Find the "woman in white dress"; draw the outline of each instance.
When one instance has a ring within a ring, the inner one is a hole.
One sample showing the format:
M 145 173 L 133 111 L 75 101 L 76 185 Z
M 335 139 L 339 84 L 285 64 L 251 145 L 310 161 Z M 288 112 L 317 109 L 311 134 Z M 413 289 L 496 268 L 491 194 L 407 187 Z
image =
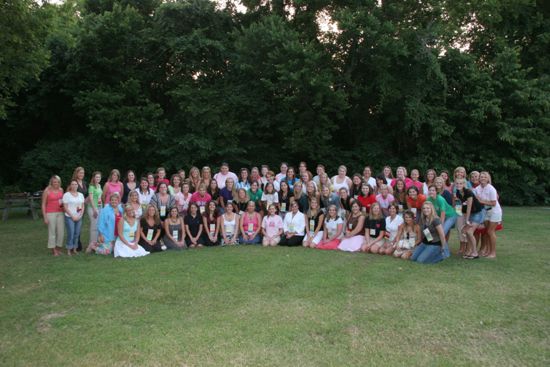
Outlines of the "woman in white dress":
M 114 257 L 138 257 L 150 254 L 142 248 L 138 243 L 139 235 L 139 221 L 135 219 L 135 214 L 132 205 L 126 205 L 123 217 L 118 224 L 118 236 L 115 243 L 114 250 Z

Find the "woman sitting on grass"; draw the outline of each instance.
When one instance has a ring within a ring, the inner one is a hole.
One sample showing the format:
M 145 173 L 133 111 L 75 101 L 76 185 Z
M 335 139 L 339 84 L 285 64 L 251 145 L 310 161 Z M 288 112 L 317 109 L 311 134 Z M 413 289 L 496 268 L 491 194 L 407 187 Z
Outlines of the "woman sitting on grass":
M 408 259 L 412 256 L 413 250 L 421 241 L 420 227 L 414 220 L 414 214 L 408 210 L 403 213 L 404 222 L 400 225 L 397 233 L 394 239 L 391 243 L 394 249 L 393 256 L 397 258 Z
M 170 211 L 168 216 L 164 222 L 164 234 L 163 241 L 168 249 L 175 249 L 180 250 L 186 248 L 184 227 L 183 220 L 179 215 L 177 207 L 172 207 Z
M 310 207 L 307 213 L 306 231 L 303 243 L 303 246 L 306 247 L 315 248 L 320 242 L 323 238 L 323 230 L 324 214 L 320 208 L 319 201 L 317 198 L 312 198 L 310 201 Z M 310 181 L 311 184 L 314 181 Z
M 296 201 L 292 201 L 290 207 L 291 211 L 286 214 L 284 220 L 283 226 L 284 230 L 284 234 L 281 239 L 280 245 L 285 246 L 298 246 L 302 244 L 305 232 L 305 218 L 304 214 L 299 211 L 299 206 Z
M 239 243 L 238 240 L 240 217 L 237 213 L 236 215 L 237 208 L 236 204 L 231 202 L 227 202 L 225 206 L 225 213 L 219 217 L 219 224 L 222 237 L 221 245 L 235 245 Z
M 140 236 L 139 243 L 146 251 L 151 252 L 160 252 L 164 250 L 160 243 L 159 239 L 161 235 L 161 224 L 159 216 L 155 206 L 151 205 L 148 205 L 143 216 L 140 221 Z M 166 246 L 163 247 L 166 249 Z
M 371 206 L 371 210 L 367 219 L 365 222 L 364 231 L 364 240 L 360 250 L 366 253 L 370 252 L 374 254 L 385 253 L 384 251 L 380 252 L 380 250 L 385 250 L 385 239 L 386 221 L 382 214 L 382 211 L 379 203 L 376 203 Z M 391 207 L 395 209 L 395 204 L 389 204 L 388 209 Z
M 268 205 L 267 212 L 268 214 L 263 218 L 262 223 L 262 232 L 263 236 L 262 245 L 265 246 L 276 246 L 280 242 L 281 236 L 283 232 L 283 222 L 282 218 L 278 215 L 276 213 L 277 210 L 275 204 Z
M 246 212 L 241 216 L 240 229 L 241 236 L 238 241 L 242 244 L 260 244 L 261 242 L 260 234 L 262 219 L 260 214 L 255 211 L 256 205 L 254 201 L 250 200 L 247 205 Z
M 203 227 L 205 231 L 205 235 L 204 237 L 206 246 L 214 246 L 219 244 L 219 232 L 220 234 L 218 223 L 219 214 L 217 206 L 216 201 L 212 200 L 207 205 L 205 213 L 203 213 Z
M 337 249 L 341 241 L 344 226 L 344 222 L 338 215 L 338 210 L 336 205 L 332 204 L 328 208 L 325 220 L 323 224 L 323 240 L 315 247 L 318 249 L 329 250 L 333 250 Z
M 347 218 L 347 226 L 344 237 L 338 247 L 338 249 L 342 251 L 353 252 L 359 251 L 364 241 L 364 227 L 365 217 L 361 211 L 360 205 L 358 201 L 352 201 L 351 206 L 351 211 Z
M 202 247 L 204 243 L 203 234 L 203 228 L 202 217 L 199 213 L 199 208 L 197 204 L 192 201 L 189 206 L 188 213 L 186 217 L 184 222 L 186 234 L 186 239 L 185 237 L 186 244 L 189 248 Z
M 436 263 L 445 259 L 447 256 L 445 249 L 447 245 L 443 228 L 440 219 L 438 218 L 433 204 L 429 202 L 425 202 L 422 207 L 419 221 L 419 225 L 421 230 L 422 240 L 421 244 L 415 248 L 411 260 L 421 263 L 430 264 Z
M 131 205 L 126 205 L 123 217 L 119 222 L 117 226 L 118 230 L 118 235 L 114 247 L 114 257 L 140 257 L 150 254 L 146 251 L 138 244 L 138 237 L 140 233 L 140 226 L 138 220 L 136 220 L 134 210 Z

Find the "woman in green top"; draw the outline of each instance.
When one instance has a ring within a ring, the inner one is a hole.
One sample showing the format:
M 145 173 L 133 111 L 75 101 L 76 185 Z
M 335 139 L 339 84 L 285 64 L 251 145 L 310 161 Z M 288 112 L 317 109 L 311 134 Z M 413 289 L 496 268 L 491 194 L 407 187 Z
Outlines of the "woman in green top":
M 434 185 L 430 185 L 428 189 L 428 195 L 427 200 L 433 204 L 437 214 L 439 217 L 443 227 L 444 233 L 448 241 L 448 239 L 450 230 L 455 226 L 457 219 L 457 214 L 455 210 L 441 195 L 437 193 L 437 189 Z
M 90 236 L 89 245 L 96 244 L 98 236 L 97 225 L 98 216 L 102 206 L 102 202 L 101 199 L 103 191 L 102 192 L 101 181 L 102 177 L 101 172 L 97 171 L 92 174 L 90 183 L 88 189 L 88 207 L 87 209 L 90 221 Z
M 251 184 L 250 188 L 247 192 L 249 199 L 255 203 L 255 210 L 256 212 L 260 212 L 261 208 L 261 200 L 263 192 L 259 187 L 259 184 L 256 180 L 251 182 Z

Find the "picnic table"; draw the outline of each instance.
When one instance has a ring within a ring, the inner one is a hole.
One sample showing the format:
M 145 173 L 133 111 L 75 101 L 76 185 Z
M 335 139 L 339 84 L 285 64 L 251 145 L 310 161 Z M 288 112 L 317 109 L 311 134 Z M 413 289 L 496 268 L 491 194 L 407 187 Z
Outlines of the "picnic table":
M 26 192 L 23 193 L 9 193 L 5 194 L 4 199 L 3 221 L 7 221 L 10 209 L 14 207 L 27 207 L 29 212 L 32 216 L 33 220 L 39 219 L 35 205 L 36 202 L 40 203 L 41 199 L 41 196 L 36 196 Z

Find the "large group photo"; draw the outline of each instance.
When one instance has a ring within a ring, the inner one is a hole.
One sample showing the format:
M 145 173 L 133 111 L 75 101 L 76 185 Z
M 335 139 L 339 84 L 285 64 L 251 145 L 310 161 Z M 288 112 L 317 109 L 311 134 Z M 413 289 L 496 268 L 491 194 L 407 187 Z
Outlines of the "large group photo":
M 550 41 L 550 0 L 5 0 L 0 2 L 0 275 L 0 366 L 185 367 L 550 366 Z
M 214 174 L 210 167 L 190 167 L 188 179 L 184 168 L 168 176 L 164 167 L 137 177 L 133 170 L 128 170 L 123 180 L 118 169 L 111 170 L 104 184 L 101 172 L 94 171 L 88 183 L 83 166 L 75 168 L 65 194 L 59 176 L 53 175 L 42 195 L 42 214 L 48 229 L 48 246 L 54 256 L 60 256 L 64 242 L 68 256 L 76 255 L 82 249 L 81 228 L 86 212 L 90 222 L 90 234 L 86 252 L 121 257 L 137 257 L 169 249 L 182 249 L 243 244 L 261 244 L 265 246 L 291 246 L 386 255 L 424 263 L 436 263 L 450 256 L 449 240 L 451 229 L 455 228 L 460 245 L 456 252 L 465 259 L 496 258 L 496 229 L 502 229 L 502 211 L 489 172 L 472 171 L 469 175 L 464 167 L 456 167 L 451 175 L 443 169 L 438 176 L 434 169 L 428 169 L 422 182 L 418 169 L 412 169 L 409 178 L 406 167 L 397 167 L 395 174 L 390 166 L 386 166 L 375 176 L 370 166 L 365 166 L 361 174 L 348 175 L 346 165 L 339 166 L 337 174 L 329 177 L 323 164 L 316 165 L 314 177 L 306 162 L 301 161 L 297 169 L 285 162 L 281 163 L 279 172 L 275 174 L 268 166 L 241 168 L 237 176 L 224 161 Z M 63 221 L 67 235 L 64 240 Z

